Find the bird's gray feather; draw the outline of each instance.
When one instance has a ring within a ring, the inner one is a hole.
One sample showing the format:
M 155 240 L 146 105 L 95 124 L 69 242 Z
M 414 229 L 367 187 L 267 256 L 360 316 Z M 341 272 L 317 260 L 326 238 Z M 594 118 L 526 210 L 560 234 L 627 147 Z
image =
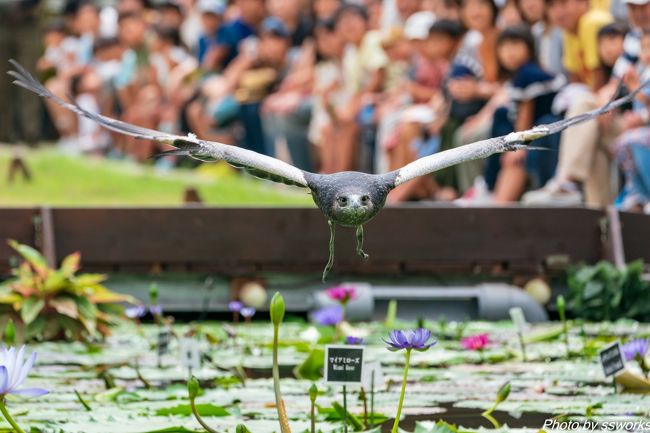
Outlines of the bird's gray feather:
M 153 140 L 176 147 L 179 151 L 171 151 L 178 155 L 186 155 L 205 161 L 224 160 L 234 166 L 245 170 L 258 177 L 295 186 L 308 187 L 305 177 L 305 172 L 289 164 L 277 159 L 248 150 L 222 143 L 202 140 L 191 134 L 187 136 L 179 136 L 141 127 L 96 113 L 90 112 L 75 104 L 68 102 L 53 94 L 39 82 L 21 65 L 13 60 L 9 61 L 16 70 L 7 72 L 15 79 L 13 83 L 80 115 L 95 121 L 107 129 L 139 139 Z

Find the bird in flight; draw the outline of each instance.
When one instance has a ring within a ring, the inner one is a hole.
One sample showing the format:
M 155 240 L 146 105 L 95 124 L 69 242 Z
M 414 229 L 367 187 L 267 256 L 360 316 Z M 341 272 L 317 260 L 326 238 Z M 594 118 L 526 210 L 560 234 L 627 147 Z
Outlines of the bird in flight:
M 203 161 L 223 160 L 260 178 L 309 189 L 315 203 L 328 220 L 330 231 L 329 258 L 322 275 L 323 281 L 333 266 L 335 233 L 337 225 L 356 229 L 356 253 L 365 260 L 368 256 L 363 249 L 363 225 L 369 221 L 384 207 L 388 193 L 396 187 L 412 179 L 467 161 L 485 158 L 492 154 L 523 149 L 532 141 L 562 131 L 571 126 L 594 118 L 628 103 L 650 80 L 621 98 L 614 100 L 599 108 L 570 118 L 497 137 L 486 139 L 447 150 L 416 160 L 392 172 L 381 174 L 370 174 L 351 171 L 328 174 L 318 174 L 302 170 L 278 159 L 235 146 L 222 143 L 203 140 L 192 134 L 185 136 L 176 135 L 141 127 L 86 110 L 73 103 L 68 102 L 51 93 L 24 68 L 14 60 L 9 60 L 15 69 L 7 73 L 14 78 L 13 83 L 85 117 L 93 120 L 109 130 L 140 139 L 151 140 L 170 145 L 176 149 L 163 153 L 169 155 L 185 155 Z

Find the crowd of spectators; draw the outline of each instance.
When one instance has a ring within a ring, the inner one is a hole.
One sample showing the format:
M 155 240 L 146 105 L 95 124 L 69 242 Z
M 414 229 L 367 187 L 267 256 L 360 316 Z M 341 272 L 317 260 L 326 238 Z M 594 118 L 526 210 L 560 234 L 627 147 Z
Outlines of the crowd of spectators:
M 114 5 L 99 7 L 85 0 L 68 0 L 62 17 L 48 20 L 43 37 L 44 51 L 35 68 L 54 94 L 72 98 L 82 107 L 149 128 L 178 133 L 195 132 L 199 137 L 240 146 L 288 161 L 302 169 L 326 173 L 348 170 L 386 173 L 418 158 L 460 145 L 580 114 L 603 104 L 650 78 L 650 0 L 305 0 L 167 0 L 156 4 L 145 0 L 117 0 Z M 464 164 L 407 183 L 391 193 L 390 201 L 434 199 L 483 204 L 522 201 L 533 204 L 606 206 L 614 201 L 625 210 L 650 210 L 650 91 L 644 91 L 628 107 L 534 143 L 549 150 L 522 150 Z M 49 103 L 46 111 L 60 138 L 59 145 L 65 150 L 145 161 L 160 149 L 158 144 L 110 134 L 96 125 Z M 180 163 L 172 156 L 156 161 L 162 167 Z

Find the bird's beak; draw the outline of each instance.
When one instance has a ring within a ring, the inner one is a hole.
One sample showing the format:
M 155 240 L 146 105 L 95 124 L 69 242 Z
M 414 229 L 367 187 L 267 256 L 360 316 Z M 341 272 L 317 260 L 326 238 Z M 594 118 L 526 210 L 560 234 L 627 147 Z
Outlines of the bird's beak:
M 348 207 L 353 208 L 359 208 L 363 206 L 361 200 L 361 196 L 359 195 L 351 195 L 347 197 L 349 201 Z

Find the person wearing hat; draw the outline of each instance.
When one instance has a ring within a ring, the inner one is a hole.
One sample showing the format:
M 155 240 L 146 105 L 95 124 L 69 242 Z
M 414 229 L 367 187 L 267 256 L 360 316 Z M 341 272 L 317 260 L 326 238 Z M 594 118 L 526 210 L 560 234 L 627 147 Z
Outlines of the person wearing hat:
M 197 45 L 197 59 L 200 65 L 204 66 L 205 69 L 209 69 L 209 66 L 213 63 L 214 59 L 210 59 L 204 64 L 207 53 L 217 46 L 217 34 L 223 20 L 223 15 L 225 11 L 224 5 L 218 0 L 200 0 L 197 5 L 198 10 L 201 15 L 202 32 L 199 37 Z

